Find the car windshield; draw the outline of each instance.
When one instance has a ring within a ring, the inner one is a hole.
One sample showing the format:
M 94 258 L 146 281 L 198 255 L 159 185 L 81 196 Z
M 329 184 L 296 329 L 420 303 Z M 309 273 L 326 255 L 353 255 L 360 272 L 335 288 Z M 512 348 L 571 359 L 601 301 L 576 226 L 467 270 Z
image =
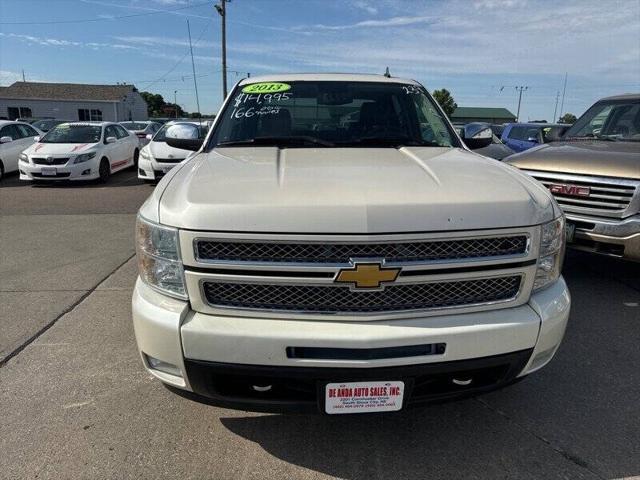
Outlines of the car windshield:
M 208 130 L 205 125 L 199 125 L 191 123 L 171 123 L 169 124 L 165 124 L 156 134 L 153 138 L 153 142 L 166 142 L 167 136 L 167 132 L 170 128 L 171 130 L 170 138 L 176 137 L 180 138 L 197 139 L 205 139 Z
M 41 120 L 33 123 L 32 125 L 42 131 L 46 132 L 48 131 L 55 126 L 58 125 L 63 122 L 58 121 L 54 120 Z
M 594 138 L 606 140 L 633 141 L 640 141 L 640 99 L 622 100 L 597 102 L 566 132 L 565 139 L 578 138 Z
M 43 143 L 96 143 L 100 141 L 102 128 L 101 126 L 81 124 L 63 124 L 55 127 L 48 132 L 40 141 Z
M 146 129 L 148 125 L 147 123 L 137 122 L 121 122 L 120 124 L 125 128 L 130 131 L 135 131 L 142 130 Z
M 232 99 L 221 113 L 221 118 L 211 142 L 213 146 L 219 147 L 244 145 L 290 147 L 345 147 L 458 146 L 458 141 L 432 100 L 423 88 L 414 84 L 382 82 L 310 81 L 292 81 L 285 83 L 280 82 L 258 83 L 237 87 L 232 95 Z

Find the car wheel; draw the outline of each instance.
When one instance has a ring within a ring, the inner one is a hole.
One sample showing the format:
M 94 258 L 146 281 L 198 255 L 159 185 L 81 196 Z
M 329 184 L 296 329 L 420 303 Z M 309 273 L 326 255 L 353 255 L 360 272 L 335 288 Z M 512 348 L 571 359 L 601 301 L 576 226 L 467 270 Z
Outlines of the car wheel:
M 137 149 L 134 150 L 133 159 L 133 166 L 136 170 L 138 166 L 139 156 L 139 150 Z
M 2 162 L 0 159 L 0 181 L 1 181 L 4 175 L 4 167 Z
M 103 157 L 100 162 L 99 169 L 99 182 L 102 183 L 107 183 L 111 173 L 111 168 L 109 162 L 106 158 Z

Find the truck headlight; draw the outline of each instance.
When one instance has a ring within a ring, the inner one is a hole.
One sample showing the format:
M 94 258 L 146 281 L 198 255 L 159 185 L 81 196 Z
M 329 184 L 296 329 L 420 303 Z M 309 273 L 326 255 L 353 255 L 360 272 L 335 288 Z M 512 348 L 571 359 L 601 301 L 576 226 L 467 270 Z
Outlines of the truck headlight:
M 184 271 L 179 252 L 178 229 L 163 226 L 150 222 L 138 215 L 136 226 L 136 248 L 139 274 L 142 280 L 153 288 L 167 295 L 182 299 L 188 299 L 184 280 Z
M 540 250 L 536 274 L 533 286 L 534 290 L 539 290 L 553 283 L 559 278 L 564 258 L 565 248 L 565 222 L 564 215 L 552 221 L 541 226 L 541 233 Z
M 19 156 L 19 160 L 22 162 L 27 163 L 29 163 L 29 159 L 27 155 L 25 153 L 21 153 Z
M 97 152 L 90 152 L 84 154 L 78 155 L 75 157 L 74 164 L 77 164 L 85 162 L 95 157 L 96 153 Z

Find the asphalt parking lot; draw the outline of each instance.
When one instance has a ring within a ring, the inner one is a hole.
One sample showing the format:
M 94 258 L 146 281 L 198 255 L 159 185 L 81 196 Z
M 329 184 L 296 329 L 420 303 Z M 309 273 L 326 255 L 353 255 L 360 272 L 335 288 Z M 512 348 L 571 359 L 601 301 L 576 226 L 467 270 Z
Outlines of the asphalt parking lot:
M 136 351 L 130 315 L 130 297 L 135 275 L 133 236 L 135 212 L 154 187 L 139 184 L 131 170 L 114 175 L 106 186 L 86 185 L 28 186 L 9 175 L 0 186 L 0 478 L 241 478 L 339 478 L 350 479 L 481 478 L 622 478 L 640 475 L 640 266 L 571 251 L 564 270 L 573 298 L 573 310 L 564 342 L 552 364 L 523 382 L 481 397 L 388 415 L 342 417 L 269 415 L 227 410 L 191 402 L 168 391 L 143 370 Z

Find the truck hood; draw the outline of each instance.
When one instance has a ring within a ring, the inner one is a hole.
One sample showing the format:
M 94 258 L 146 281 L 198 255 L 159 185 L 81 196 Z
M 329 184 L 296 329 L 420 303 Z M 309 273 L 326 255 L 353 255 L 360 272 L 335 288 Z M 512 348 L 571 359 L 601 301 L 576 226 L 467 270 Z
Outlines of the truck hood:
M 540 184 L 516 169 L 461 149 L 425 147 L 409 148 L 355 148 L 279 149 L 274 147 L 221 148 L 200 154 L 185 163 L 163 185 L 158 213 L 160 223 L 187 229 L 244 232 L 326 233 L 389 233 L 480 229 L 532 225 L 551 220 L 554 216 L 553 203 L 548 192 Z
M 543 145 L 509 157 L 506 161 L 512 165 L 522 169 L 544 171 L 602 176 L 640 179 L 640 142 L 603 141 L 575 140 L 577 141 L 557 142 Z
M 80 154 L 91 150 L 92 148 L 100 145 L 100 143 L 86 143 L 82 144 L 74 143 L 35 143 L 23 152 L 29 154 L 47 155 L 66 154 Z

